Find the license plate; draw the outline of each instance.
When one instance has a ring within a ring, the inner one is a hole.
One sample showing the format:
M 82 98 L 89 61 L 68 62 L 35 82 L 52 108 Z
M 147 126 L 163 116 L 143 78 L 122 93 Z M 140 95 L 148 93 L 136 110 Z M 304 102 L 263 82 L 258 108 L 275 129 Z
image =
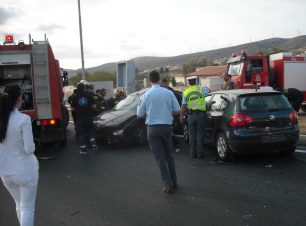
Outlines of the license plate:
M 280 142 L 285 140 L 286 139 L 284 135 L 283 134 L 279 134 L 277 135 L 271 135 L 263 136 L 262 139 L 262 143 L 267 143 Z

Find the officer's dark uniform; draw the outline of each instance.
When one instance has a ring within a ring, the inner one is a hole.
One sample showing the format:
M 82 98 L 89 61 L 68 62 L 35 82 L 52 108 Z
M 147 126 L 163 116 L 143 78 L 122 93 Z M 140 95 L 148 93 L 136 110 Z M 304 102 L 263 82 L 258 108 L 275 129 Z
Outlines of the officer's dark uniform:
M 96 147 L 96 143 L 93 128 L 93 115 L 94 111 L 93 109 L 94 101 L 92 95 L 91 95 L 83 90 L 85 90 L 85 85 L 81 83 L 79 84 L 78 85 L 78 91 L 76 95 L 72 98 L 72 103 L 71 105 L 75 112 L 76 116 L 76 131 L 80 146 L 80 153 L 82 154 L 86 154 L 87 152 L 87 146 L 89 142 L 94 150 Z
M 71 107 L 72 105 L 72 103 L 73 97 L 74 99 L 77 94 L 78 90 L 76 89 L 75 88 L 72 95 L 68 97 L 68 102 L 70 105 Z M 71 114 L 73 119 L 74 124 L 76 127 L 76 115 L 75 110 L 71 110 Z

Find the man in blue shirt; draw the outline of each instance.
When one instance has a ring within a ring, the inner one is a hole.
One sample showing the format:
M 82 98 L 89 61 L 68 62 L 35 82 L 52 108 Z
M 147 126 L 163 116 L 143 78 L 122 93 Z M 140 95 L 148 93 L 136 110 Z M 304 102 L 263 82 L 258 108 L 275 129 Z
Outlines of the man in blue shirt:
M 176 98 L 172 92 L 164 88 L 159 86 L 160 76 L 158 71 L 152 71 L 149 75 L 149 79 L 153 87 L 147 91 L 141 98 L 137 108 L 137 117 L 146 117 L 145 123 L 147 126 L 147 135 L 149 146 L 154 155 L 160 170 L 161 175 L 164 186 L 164 192 L 171 193 L 177 189 L 177 180 L 174 159 L 172 155 L 172 129 L 173 115 L 180 115 L 180 107 Z

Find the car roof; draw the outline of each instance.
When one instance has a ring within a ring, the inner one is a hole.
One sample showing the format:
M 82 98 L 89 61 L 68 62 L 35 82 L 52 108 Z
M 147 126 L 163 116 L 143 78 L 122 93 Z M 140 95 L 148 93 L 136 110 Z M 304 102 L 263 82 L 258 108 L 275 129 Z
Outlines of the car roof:
M 278 91 L 273 90 L 259 89 L 235 89 L 231 90 L 225 90 L 215 91 L 210 94 L 212 94 L 221 93 L 233 95 L 237 96 L 239 95 L 246 94 L 250 94 L 267 93 L 281 93 Z
M 141 96 L 142 95 L 150 89 L 151 88 L 146 88 L 141 90 L 140 90 L 130 94 L 128 95 L 140 95 Z M 174 92 L 178 93 L 182 93 L 180 91 L 174 90 Z
M 145 88 L 145 89 L 140 90 L 130 94 L 128 95 L 140 95 L 140 96 L 144 94 L 145 92 L 149 90 L 149 88 Z

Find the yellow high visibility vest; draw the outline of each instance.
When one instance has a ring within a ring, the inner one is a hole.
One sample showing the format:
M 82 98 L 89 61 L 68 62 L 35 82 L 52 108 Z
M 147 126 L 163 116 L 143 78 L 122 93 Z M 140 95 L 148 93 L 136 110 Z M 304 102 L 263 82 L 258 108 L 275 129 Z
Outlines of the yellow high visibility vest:
M 193 85 L 191 86 L 183 92 L 183 95 L 186 100 L 187 104 L 187 108 L 190 110 L 197 110 L 206 111 L 206 103 L 204 98 L 203 89 L 202 87 L 195 85 Z

